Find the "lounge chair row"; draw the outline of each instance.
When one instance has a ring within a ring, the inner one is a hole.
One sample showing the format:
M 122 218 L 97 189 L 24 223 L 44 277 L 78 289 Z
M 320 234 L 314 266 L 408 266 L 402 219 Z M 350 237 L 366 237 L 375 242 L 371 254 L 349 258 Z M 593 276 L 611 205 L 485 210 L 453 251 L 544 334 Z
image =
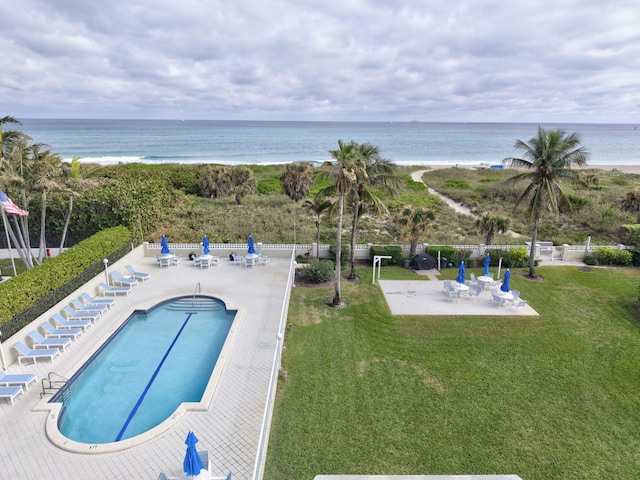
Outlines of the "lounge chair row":
M 40 326 L 41 331 L 34 330 L 27 335 L 32 343 L 32 349 L 22 342 L 17 342 L 12 346 L 18 353 L 18 361 L 21 366 L 23 360 L 30 359 L 35 363 L 42 358 L 52 360 L 69 346 L 73 341 L 105 312 L 115 304 L 115 299 L 96 299 L 84 292 L 81 296 L 82 300 L 74 299 L 69 306 L 63 307 L 64 316 L 60 313 L 54 313 L 51 319 L 55 323 L 43 322 Z
M 0 398 L 8 398 L 14 405 L 14 400 L 17 395 L 22 394 L 24 390 L 27 390 L 30 383 L 38 381 L 36 375 L 32 373 L 22 374 L 6 374 L 0 371 Z

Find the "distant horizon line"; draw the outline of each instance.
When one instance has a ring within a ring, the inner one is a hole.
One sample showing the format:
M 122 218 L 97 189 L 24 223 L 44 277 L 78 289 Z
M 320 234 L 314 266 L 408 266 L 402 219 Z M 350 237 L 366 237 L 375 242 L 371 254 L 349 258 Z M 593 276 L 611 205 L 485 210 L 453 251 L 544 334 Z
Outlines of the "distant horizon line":
M 401 124 L 421 123 L 424 124 L 466 124 L 505 125 L 509 124 L 516 125 L 625 125 L 634 126 L 640 124 L 619 122 L 596 122 L 560 121 L 547 121 L 543 122 L 527 121 L 518 122 L 502 121 L 443 121 L 421 120 L 270 120 L 224 119 L 191 119 L 169 118 L 101 118 L 77 117 L 23 117 L 22 119 L 18 117 L 14 117 L 19 121 L 28 120 L 75 121 L 138 121 L 161 122 L 225 122 L 248 123 L 331 123 L 390 124 L 396 123 Z

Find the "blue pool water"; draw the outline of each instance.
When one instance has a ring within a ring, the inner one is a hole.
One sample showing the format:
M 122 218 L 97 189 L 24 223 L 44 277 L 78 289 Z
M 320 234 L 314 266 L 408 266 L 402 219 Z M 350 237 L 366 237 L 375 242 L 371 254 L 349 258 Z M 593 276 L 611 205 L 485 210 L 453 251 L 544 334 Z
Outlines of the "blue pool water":
M 181 402 L 200 402 L 235 317 L 235 311 L 227 311 L 222 301 L 210 297 L 198 296 L 194 302 L 192 297 L 175 299 L 160 304 L 147 311 L 136 311 L 69 381 L 69 396 L 60 391 L 51 401 L 65 403 L 57 425 L 64 436 L 78 442 L 96 444 L 115 442 L 136 436 L 158 425 L 171 416 Z

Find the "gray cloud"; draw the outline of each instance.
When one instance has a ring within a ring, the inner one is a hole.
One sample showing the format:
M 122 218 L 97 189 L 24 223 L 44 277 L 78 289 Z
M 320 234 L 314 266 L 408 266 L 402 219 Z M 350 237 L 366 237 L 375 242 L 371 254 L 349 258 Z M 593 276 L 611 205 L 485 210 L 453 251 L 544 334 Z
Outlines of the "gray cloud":
M 614 0 L 605 4 L 595 0 L 542 0 L 522 3 L 503 0 L 481 0 L 470 2 L 369 0 L 315 1 L 276 0 L 227 2 L 219 0 L 113 0 L 108 4 L 78 0 L 23 0 L 16 5 L 0 4 L 4 68 L 0 72 L 0 99 L 5 115 L 28 117 L 379 120 L 636 122 L 640 98 L 640 11 L 634 1 Z

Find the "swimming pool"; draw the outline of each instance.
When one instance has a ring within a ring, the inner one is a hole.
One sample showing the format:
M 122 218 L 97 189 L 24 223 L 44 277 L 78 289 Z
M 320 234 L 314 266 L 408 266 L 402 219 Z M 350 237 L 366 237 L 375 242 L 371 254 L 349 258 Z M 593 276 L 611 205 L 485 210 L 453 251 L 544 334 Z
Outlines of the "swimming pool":
M 149 431 L 173 417 L 183 403 L 200 402 L 209 382 L 237 312 L 227 310 L 223 302 L 213 297 L 198 296 L 175 298 L 161 303 L 146 311 L 135 311 L 69 381 L 68 388 L 58 392 L 49 402 L 64 404 L 57 417 L 57 427 L 61 435 L 68 440 L 94 446 L 101 444 L 118 443 Z

